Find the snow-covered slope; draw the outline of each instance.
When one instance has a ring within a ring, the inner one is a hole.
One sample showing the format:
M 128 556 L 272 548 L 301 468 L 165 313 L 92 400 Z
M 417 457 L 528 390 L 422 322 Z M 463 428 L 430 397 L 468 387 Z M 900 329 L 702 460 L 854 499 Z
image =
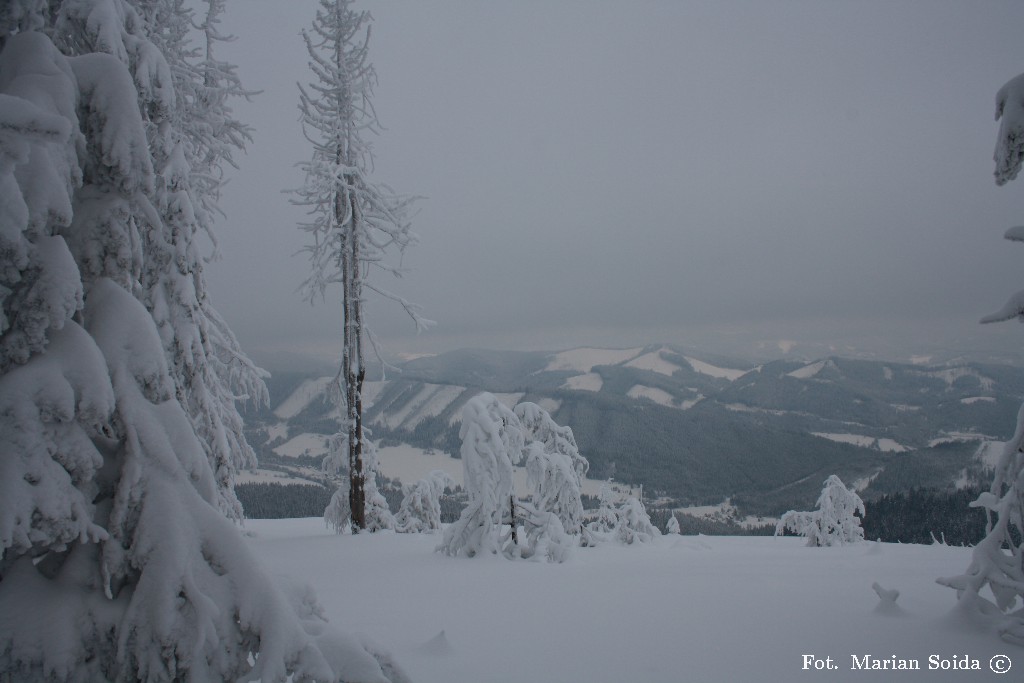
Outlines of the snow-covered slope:
M 590 373 L 594 367 L 601 365 L 619 365 L 632 359 L 642 352 L 642 348 L 624 349 L 577 348 L 554 354 L 544 371 L 574 371 L 580 373 Z
M 312 401 L 326 395 L 328 387 L 333 380 L 333 377 L 321 377 L 305 381 L 274 409 L 274 415 L 282 420 L 286 420 L 294 417 L 310 405 Z
M 665 359 L 662 354 L 663 349 L 644 354 L 624 364 L 627 367 L 648 370 L 671 377 L 676 371 L 681 370 L 680 366 Z
M 251 520 L 251 547 L 271 570 L 312 585 L 330 620 L 390 651 L 416 683 L 465 681 L 553 683 L 722 683 L 852 682 L 903 680 L 899 673 L 851 670 L 852 656 L 917 660 L 923 671 L 908 674 L 907 679 L 945 683 L 992 679 L 989 662 L 995 655 L 1009 655 L 1015 668 L 1024 665 L 1022 650 L 958 621 L 953 615 L 955 594 L 934 579 L 962 573 L 970 561 L 970 548 L 866 543 L 834 548 L 806 548 L 798 538 L 662 536 L 649 545 L 577 548 L 566 564 L 513 562 L 494 557 L 450 558 L 434 552 L 441 536 L 384 533 L 336 536 L 318 519 L 302 520 Z M 982 671 L 928 670 L 930 655 L 941 661 L 977 660 Z M 900 591 L 895 610 L 881 610 L 872 583 Z M 815 670 L 813 662 L 829 659 L 835 670 Z
M 808 364 L 791 372 L 787 373 L 787 376 L 799 379 L 809 379 L 814 377 L 824 369 L 831 361 L 827 360 L 821 360 L 816 362 Z
M 591 372 L 573 376 L 568 378 L 562 387 L 567 389 L 581 391 L 600 391 L 603 385 L 603 379 L 599 374 Z
M 442 412 L 464 391 L 465 387 L 450 385 L 441 385 L 425 383 L 413 399 L 409 401 L 400 409 L 392 413 L 384 414 L 378 421 L 385 424 L 390 428 L 412 430 L 426 418 L 437 416 Z
M 730 368 L 722 368 L 699 360 L 691 357 L 687 356 L 686 361 L 690 364 L 694 371 L 703 374 L 713 377 L 725 379 L 733 381 L 745 375 L 749 371 Z

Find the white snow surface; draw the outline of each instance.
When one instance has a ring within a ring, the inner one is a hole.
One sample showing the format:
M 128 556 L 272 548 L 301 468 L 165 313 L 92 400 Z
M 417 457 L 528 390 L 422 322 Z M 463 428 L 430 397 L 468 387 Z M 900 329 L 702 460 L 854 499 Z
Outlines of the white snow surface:
M 562 387 L 572 390 L 588 391 L 599 392 L 603 385 L 603 380 L 598 373 L 589 373 L 569 377 Z
M 292 438 L 272 450 L 282 457 L 291 457 L 308 456 L 321 457 L 326 455 L 329 441 L 331 437 L 327 435 L 312 433 L 302 433 Z
M 851 655 L 918 659 L 923 670 L 910 678 L 944 682 L 990 677 L 989 660 L 998 653 L 1011 656 L 1014 667 L 1024 666 L 1024 652 L 954 617 L 955 592 L 936 583 L 934 578 L 962 573 L 970 561 L 970 548 L 864 543 L 828 548 L 807 548 L 801 538 L 661 536 L 642 546 L 602 545 L 596 548 L 576 548 L 565 563 L 513 562 L 498 557 L 454 558 L 434 552 L 441 534 L 334 534 L 316 519 L 247 521 L 250 547 L 270 570 L 311 585 L 332 624 L 359 632 L 378 647 L 388 650 L 413 680 L 422 683 L 465 681 L 555 683 L 635 681 L 641 683 L 787 682 L 797 680 L 834 682 L 896 679 L 851 669 Z M 946 658 L 969 656 L 980 661 L 983 672 L 927 671 L 930 654 Z M 876 582 L 899 592 L 900 616 L 876 613 L 879 600 L 871 586 Z M 802 669 L 805 654 L 832 658 L 836 671 Z M 339 576 L 360 577 L 353 581 L 338 581 Z
M 932 447 L 945 443 L 980 441 L 997 441 L 996 437 L 972 431 L 955 431 L 951 432 L 947 431 L 943 431 L 940 436 L 929 441 L 927 446 Z
M 582 373 L 590 373 L 595 366 L 604 365 L 617 365 L 625 362 L 637 356 L 643 350 L 639 348 L 623 349 L 576 348 L 554 354 L 544 371 L 574 371 Z
M 275 425 L 271 425 L 266 429 L 268 441 L 272 442 L 281 439 L 287 439 L 289 430 L 287 423 L 282 422 Z
M 812 435 L 822 438 L 841 443 L 845 443 L 866 448 L 876 448 L 884 452 L 908 452 L 910 449 L 892 439 L 845 433 L 832 433 L 812 432 Z
M 812 435 L 822 438 L 841 443 L 845 443 L 867 448 L 871 446 L 875 441 L 875 437 L 854 434 L 830 433 L 812 432 Z
M 992 391 L 994 384 L 992 379 L 981 374 L 971 368 L 964 367 L 951 368 L 921 372 L 922 375 L 943 380 L 947 385 L 951 388 L 956 381 L 962 378 L 973 378 L 977 380 L 980 386 L 983 391 Z
M 691 366 L 695 372 L 708 375 L 717 378 L 723 378 L 733 382 L 747 373 L 747 370 L 742 370 L 718 367 L 690 357 L 685 357 L 685 359 Z
M 634 399 L 648 399 L 658 404 L 683 410 L 688 410 L 705 398 L 702 394 L 697 394 L 696 398 L 685 400 L 677 403 L 672 395 L 661 389 L 638 384 L 633 386 L 627 393 L 627 396 Z
M 660 349 L 640 356 L 626 363 L 626 367 L 647 370 L 668 376 L 673 376 L 671 375 L 682 368 L 678 365 L 670 362 L 664 359 L 661 354 L 664 349 Z
M 832 362 L 831 361 L 825 360 L 821 360 L 804 366 L 787 374 L 787 376 L 799 379 L 809 379 L 814 377 Z
M 304 381 L 273 411 L 275 416 L 281 419 L 286 420 L 294 417 L 309 405 L 311 401 L 325 392 L 328 386 L 334 379 L 333 377 L 323 377 Z
M 539 400 L 538 403 L 543 409 L 550 413 L 556 412 L 560 407 L 562 403 L 561 399 L 556 399 L 548 397 L 544 397 Z
M 892 439 L 884 438 L 879 438 L 876 445 L 882 452 L 906 452 L 912 449 L 902 445 Z
M 300 478 L 284 472 L 275 470 L 259 469 L 248 471 L 243 471 L 238 474 L 235 479 L 235 484 L 252 484 L 271 483 L 285 485 L 311 485 L 317 483 L 311 480 Z
M 735 412 L 768 414 L 780 416 L 788 414 L 790 411 L 774 409 L 769 409 L 738 403 L 731 403 L 729 404 L 723 404 L 726 409 Z
M 419 392 L 400 409 L 394 413 L 385 414 L 383 421 L 392 429 L 399 428 L 409 430 L 413 429 L 426 418 L 438 415 L 460 395 L 466 389 L 460 386 L 431 384 L 427 383 L 423 385 Z
M 643 398 L 668 407 L 679 407 L 674 403 L 672 395 L 662 389 L 641 385 L 634 385 L 627 393 L 628 398 L 638 399 Z

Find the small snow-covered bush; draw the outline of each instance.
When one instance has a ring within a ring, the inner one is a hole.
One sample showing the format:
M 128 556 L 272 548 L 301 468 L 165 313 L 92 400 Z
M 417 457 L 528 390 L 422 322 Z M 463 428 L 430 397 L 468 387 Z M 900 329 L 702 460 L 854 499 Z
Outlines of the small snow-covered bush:
M 668 534 L 675 535 L 680 535 L 680 526 L 674 511 L 673 511 L 667 523 L 667 530 Z
M 840 545 L 862 541 L 864 537 L 860 522 L 865 513 L 863 501 L 853 490 L 846 487 L 837 475 L 831 475 L 825 482 L 817 503 L 817 510 L 810 512 L 790 511 L 784 514 L 777 525 L 775 532 L 777 536 L 787 530 L 806 538 L 808 546 L 825 546 Z
M 586 537 L 586 545 L 594 545 L 603 541 L 614 541 L 627 544 L 648 542 L 661 534 L 653 525 L 645 508 L 640 500 L 631 496 L 616 505 L 615 496 L 610 484 L 606 482 L 599 491 L 600 506 L 595 516 L 585 527 Z
M 322 465 L 323 471 L 342 482 L 335 491 L 324 513 L 324 519 L 327 525 L 337 533 L 351 533 L 355 530 L 352 523 L 350 499 L 349 468 L 346 456 L 348 451 L 347 440 L 347 432 L 341 431 L 332 436 L 328 442 L 328 453 Z M 377 487 L 377 476 L 379 468 L 376 445 L 368 439 L 364 439 L 362 451 L 363 464 L 364 518 L 364 530 L 371 532 L 395 528 L 395 521 L 386 500 Z
M 617 509 L 617 522 L 615 530 L 615 538 L 624 544 L 645 543 L 660 535 L 659 531 L 653 525 L 641 501 L 634 497 L 629 497 Z
M 406 491 L 395 519 L 395 529 L 400 533 L 416 533 L 429 532 L 441 529 L 441 518 L 440 499 L 446 487 L 454 486 L 454 482 L 448 474 L 440 470 L 434 470 Z
M 615 496 L 609 482 L 604 482 L 599 491 L 599 508 L 595 517 L 585 526 L 595 541 L 603 538 L 617 527 L 618 519 L 615 504 Z

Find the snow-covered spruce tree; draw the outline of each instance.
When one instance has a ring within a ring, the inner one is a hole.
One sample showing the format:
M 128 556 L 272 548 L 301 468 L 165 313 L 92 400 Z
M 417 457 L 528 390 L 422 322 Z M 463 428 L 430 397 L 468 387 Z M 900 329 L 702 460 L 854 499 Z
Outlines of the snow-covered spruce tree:
M 472 557 L 478 554 L 505 552 L 511 553 L 518 540 L 515 536 L 518 523 L 513 514 L 517 506 L 513 486 L 513 463 L 520 458 L 524 443 L 521 425 L 516 414 L 490 393 L 482 393 L 470 399 L 463 408 L 460 435 L 462 442 L 460 453 L 464 470 L 464 484 L 470 500 L 458 519 L 446 529 L 439 550 L 450 556 L 464 555 Z M 503 525 L 509 525 L 510 531 L 505 535 L 501 534 Z
M 621 503 L 616 512 L 617 516 L 617 523 L 614 533 L 617 540 L 623 544 L 644 543 L 649 542 L 661 534 L 653 524 L 645 508 L 640 500 L 631 496 Z
M 615 504 L 615 496 L 610 481 L 603 482 L 599 491 L 599 508 L 593 519 L 585 526 L 590 535 L 593 544 L 607 537 L 618 526 L 618 517 Z
M 407 489 L 395 519 L 395 529 L 400 533 L 414 533 L 433 532 L 442 528 L 441 519 L 440 499 L 446 488 L 455 486 L 455 481 L 443 470 L 434 470 Z
M 303 285 L 309 301 L 324 298 L 328 287 L 336 283 L 342 286 L 342 354 L 338 377 L 343 401 L 343 425 L 348 462 L 350 519 L 354 532 L 365 528 L 366 480 L 363 451 L 362 392 L 366 371 L 365 342 L 374 343 L 364 317 L 364 290 L 373 291 L 400 304 L 421 330 L 432 323 L 421 316 L 417 306 L 376 286 L 368 276 L 375 268 L 399 277 L 402 272 L 385 261 L 391 251 L 402 252 L 415 241 L 407 217 L 410 200 L 395 195 L 386 187 L 372 183 L 368 177 L 372 162 L 368 136 L 379 131 L 371 99 L 376 76 L 368 57 L 370 13 L 353 9 L 353 0 L 321 0 L 310 30 L 303 33 L 314 79 L 307 87 L 300 86 L 300 107 L 303 132 L 314 148 L 311 160 L 301 165 L 305 173 L 305 186 L 296 191 L 295 203 L 307 207 L 312 219 L 300 226 L 308 235 L 312 274 Z
M 376 446 L 372 441 L 366 440 L 364 444 L 365 490 L 364 519 L 365 529 L 371 532 L 395 528 L 395 519 L 390 510 L 386 499 L 377 486 L 377 476 L 379 468 Z
M 395 528 L 395 520 L 384 496 L 377 487 L 378 462 L 376 447 L 367 429 L 364 433 L 364 439 L 362 452 L 364 472 L 364 528 L 371 532 Z M 338 533 L 351 533 L 355 531 L 351 519 L 352 509 L 349 503 L 349 486 L 343 485 L 336 489 L 324 513 L 325 522 Z M 324 459 L 322 467 L 324 472 L 334 478 L 349 481 L 349 464 L 346 445 L 347 433 L 337 433 L 328 440 L 327 449 L 328 454 Z
M 864 504 L 856 492 L 846 487 L 838 476 L 831 475 L 825 482 L 817 503 L 817 509 L 812 512 L 790 511 L 784 514 L 777 524 L 775 534 L 781 534 L 787 529 L 795 534 L 806 537 L 808 546 L 824 546 L 843 545 L 864 540 L 864 534 L 860 521 L 865 513 Z
M 182 405 L 153 312 L 143 305 L 142 273 L 152 266 L 143 232 L 160 228 L 159 185 L 140 102 L 158 88 L 169 88 L 167 64 L 151 40 L 140 14 L 122 0 L 79 0 L 73 3 L 9 2 L 0 13 L 0 444 L 0 678 L 7 680 L 285 680 L 384 680 L 381 664 L 363 648 L 331 631 L 309 604 L 290 600 L 260 569 L 234 525 L 220 512 L 217 481 L 196 426 Z M 52 42 L 59 34 L 65 54 Z
M 667 523 L 667 533 L 671 535 L 680 535 L 680 525 L 675 515 L 675 511 L 673 511 Z
M 988 517 L 987 534 L 974 548 L 971 562 L 964 575 L 939 579 L 939 583 L 957 589 L 959 609 L 992 624 L 1003 638 L 1014 643 L 1024 645 L 1024 559 L 1024 405 L 1021 406 L 1013 436 L 1004 446 L 995 468 L 990 490 L 982 493 L 972 506 L 985 508 Z M 1001 121 L 994 155 L 996 184 L 1001 186 L 1017 177 L 1024 159 L 1024 73 L 1007 82 L 998 92 L 996 99 L 996 119 Z M 1012 296 L 1000 311 L 982 319 L 983 324 L 1016 318 L 1024 322 L 1024 290 Z M 1016 227 L 1006 231 L 1005 238 L 1014 241 L 1024 241 L 1024 228 Z M 987 586 L 993 600 L 983 597 L 982 592 Z
M 242 511 L 232 488 L 237 470 L 255 466 L 255 455 L 245 439 L 236 400 L 248 398 L 258 403 L 268 400 L 262 372 L 248 359 L 207 295 L 200 243 L 201 235 L 213 236 L 213 217 L 223 178 L 223 164 L 232 162 L 231 152 L 244 144 L 247 129 L 231 117 L 226 98 L 239 93 L 240 86 L 229 79 L 234 71 L 213 61 L 208 31 L 206 59 L 190 44 L 194 16 L 181 0 L 151 0 L 137 2 L 118 25 L 107 23 L 102 31 L 93 30 L 97 13 L 118 5 L 110 2 L 65 3 L 58 17 L 55 32 L 67 54 L 106 52 L 123 61 L 139 84 L 138 99 L 154 174 L 150 210 L 137 216 L 139 246 L 146 255 L 133 293 L 147 306 L 159 328 L 178 400 L 188 412 L 215 472 L 220 507 L 230 518 L 241 519 Z M 92 254 L 75 251 L 85 246 L 70 242 L 83 268 L 83 278 L 98 277 L 103 267 Z M 207 25 L 215 21 L 219 7 L 215 2 L 207 16 Z

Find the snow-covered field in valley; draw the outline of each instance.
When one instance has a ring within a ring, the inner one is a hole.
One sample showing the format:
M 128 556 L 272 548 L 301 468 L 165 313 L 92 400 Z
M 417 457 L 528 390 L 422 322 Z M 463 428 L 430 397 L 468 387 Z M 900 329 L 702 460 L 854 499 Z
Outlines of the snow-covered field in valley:
M 964 681 L 991 679 L 990 660 L 997 655 L 1009 655 L 1014 670 L 1004 680 L 1017 680 L 1024 667 L 1024 650 L 968 624 L 955 614 L 955 592 L 934 582 L 937 577 L 961 574 L 969 564 L 970 548 L 866 543 L 830 548 L 807 548 L 799 538 L 662 536 L 648 545 L 577 548 L 565 564 L 507 560 L 499 557 L 453 558 L 434 552 L 442 536 L 385 533 L 339 536 L 329 531 L 320 519 L 248 520 L 251 547 L 272 571 L 312 585 L 330 621 L 390 651 L 416 683 L 482 682 L 487 683 L 662 683 L 903 680 Z M 917 660 L 921 671 L 889 673 L 852 669 L 852 656 L 863 662 L 865 654 L 882 661 Z M 900 591 L 895 614 L 881 610 L 872 583 Z M 931 657 L 950 666 L 976 661 L 982 670 L 929 669 Z M 816 671 L 814 661 L 837 669 Z

